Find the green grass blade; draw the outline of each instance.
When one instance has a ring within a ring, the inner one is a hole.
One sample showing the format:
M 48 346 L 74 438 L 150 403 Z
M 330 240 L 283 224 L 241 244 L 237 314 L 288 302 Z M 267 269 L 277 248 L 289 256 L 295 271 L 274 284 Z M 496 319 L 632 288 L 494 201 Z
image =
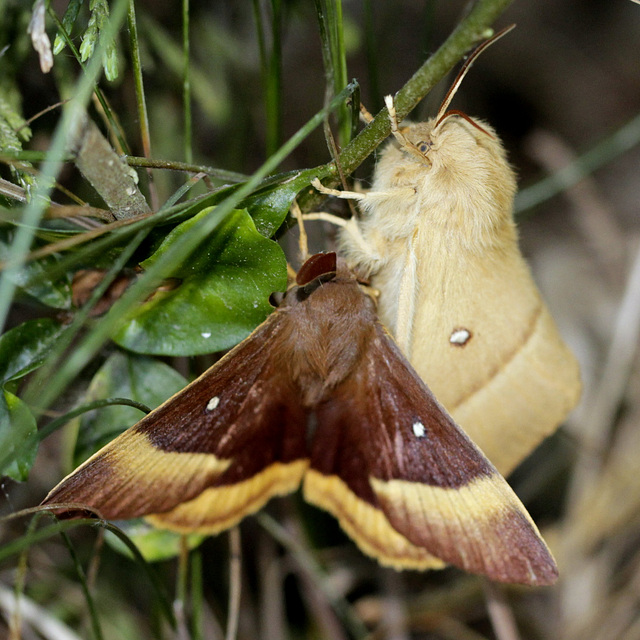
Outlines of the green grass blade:
M 78 416 L 88 412 L 108 406 L 119 405 L 130 406 L 139 410 L 145 414 L 150 413 L 152 409 L 143 404 L 127 398 L 108 398 L 91 402 L 81 406 L 51 421 L 44 427 L 38 431 L 38 436 L 41 441 L 71 420 Z
M 344 43 L 342 6 L 341 0 L 315 0 L 322 45 L 323 59 L 328 88 L 330 86 L 330 95 L 335 95 L 347 85 L 347 72 L 346 55 Z M 338 122 L 338 140 L 340 147 L 344 147 L 349 141 L 351 132 L 350 114 L 347 106 L 344 105 L 337 110 Z
M 521 215 L 561 192 L 573 186 L 598 169 L 640 143 L 640 115 L 637 115 L 611 135 L 604 139 L 567 166 L 527 188 L 523 189 L 517 194 L 515 202 L 515 213 Z
M 73 562 L 89 612 L 92 630 L 95 640 L 103 640 L 103 635 L 96 607 L 88 585 L 85 572 L 72 544 L 71 540 L 66 532 L 61 532 L 61 536 L 68 550 Z
M 185 161 L 190 164 L 193 158 L 192 145 L 192 123 L 191 100 L 190 48 L 190 29 L 189 31 L 190 19 L 189 0 L 182 0 L 182 25 L 183 47 L 183 99 L 184 121 L 184 135 Z
M 74 97 L 65 107 L 63 114 L 55 132 L 47 158 L 41 169 L 42 178 L 38 185 L 53 184 L 62 166 L 62 162 L 58 159 L 64 155 L 66 143 L 70 131 L 79 118 L 89 100 L 102 68 L 101 59 L 108 38 L 113 37 L 124 19 L 128 0 L 117 0 L 113 7 L 112 18 L 99 41 L 97 54 L 90 61 L 85 73 L 79 79 L 74 93 Z M 25 259 L 34 237 L 34 230 L 38 225 L 45 209 L 45 200 L 51 192 L 51 187 L 38 186 L 34 196 L 24 209 L 23 221 L 24 225 L 16 231 L 5 268 L 0 276 L 0 329 L 4 327 L 15 289 L 14 279 Z
M 104 520 L 86 519 L 59 520 L 54 524 L 35 531 L 29 530 L 26 534 L 15 540 L 0 547 L 0 562 L 20 553 L 34 545 L 45 541 L 56 535 L 81 526 L 89 525 L 93 527 L 100 527 L 112 533 L 122 541 L 130 551 L 137 565 L 146 575 L 155 594 L 156 599 L 160 604 L 160 610 L 171 626 L 175 627 L 175 621 L 169 598 L 155 571 L 145 560 L 133 542 L 116 526 Z M 27 510 L 8 517 L 12 519 L 40 509 L 40 514 L 45 512 L 40 508 Z

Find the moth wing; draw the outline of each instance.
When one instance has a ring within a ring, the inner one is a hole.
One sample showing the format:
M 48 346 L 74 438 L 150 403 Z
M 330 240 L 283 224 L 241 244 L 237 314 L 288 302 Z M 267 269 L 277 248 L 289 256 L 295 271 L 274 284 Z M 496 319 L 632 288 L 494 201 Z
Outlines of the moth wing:
M 552 434 L 563 421 L 579 400 L 581 389 L 579 366 L 576 359 L 562 339 L 546 306 L 542 304 L 534 320 L 531 334 L 516 355 L 511 360 L 505 360 L 501 372 L 489 380 L 480 391 L 463 398 L 452 412 L 458 422 L 463 425 L 503 473 L 508 474 L 548 436 Z M 499 336 L 495 334 L 493 344 L 499 342 Z M 491 351 L 492 345 L 487 343 L 486 351 Z
M 502 474 L 506 475 L 546 437 L 554 431 L 578 401 L 581 390 L 579 365 L 563 340 L 514 241 L 493 251 L 473 252 L 443 261 L 421 259 L 420 286 L 416 311 L 410 360 L 417 371 L 439 400 Z M 386 298 L 380 297 L 381 314 L 394 299 L 396 293 L 392 288 Z M 455 331 L 467 331 L 468 340 L 452 341 Z M 372 285 L 383 291 L 386 283 L 372 278 Z M 420 237 L 419 246 L 430 247 L 433 243 L 425 237 Z
M 494 580 L 530 584 L 553 583 L 558 575 L 555 563 L 526 510 L 506 482 L 439 404 L 378 324 L 371 346 L 359 367 L 317 411 L 317 428 L 311 450 L 311 466 L 305 477 L 304 491 L 308 500 L 332 512 L 365 552 L 396 568 L 424 568 L 437 565 L 437 558 L 471 572 L 484 574 Z
M 305 429 L 306 413 L 297 400 L 300 396 L 290 378 L 286 364 L 275 358 L 287 318 L 275 311 L 256 331 L 197 379 L 91 457 L 50 492 L 42 504 L 69 503 L 86 505 L 108 519 L 125 519 L 147 515 L 154 524 L 171 530 L 216 533 L 233 525 L 250 513 L 255 512 L 273 496 L 287 493 L 296 489 L 308 465 Z

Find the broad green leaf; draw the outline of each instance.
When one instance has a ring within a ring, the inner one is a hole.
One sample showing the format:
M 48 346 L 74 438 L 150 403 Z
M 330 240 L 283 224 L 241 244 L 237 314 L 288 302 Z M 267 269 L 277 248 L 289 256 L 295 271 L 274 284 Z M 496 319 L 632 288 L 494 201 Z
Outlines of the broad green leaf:
M 62 330 L 60 323 L 48 318 L 29 320 L 0 336 L 0 382 L 4 382 L 24 376 L 42 364 L 47 354 Z
M 142 519 L 117 522 L 118 527 L 132 540 L 146 561 L 153 562 L 166 560 L 176 556 L 181 552 L 181 535 L 170 531 L 157 529 Z M 133 558 L 131 551 L 118 537 L 108 531 L 105 537 L 110 546 L 129 558 Z M 207 537 L 199 534 L 190 534 L 185 537 L 189 550 L 196 547 Z
M 300 191 L 306 188 L 313 189 L 310 185 L 312 179 L 324 175 L 318 168 L 279 174 L 267 178 L 259 189 L 241 202 L 239 206 L 246 208 L 254 221 L 257 231 L 266 237 L 272 237 L 285 221 L 293 200 Z M 222 188 L 202 199 L 200 206 L 212 206 L 221 202 L 241 186 L 241 183 Z
M 301 190 L 309 185 L 311 180 L 316 176 L 317 170 L 308 170 L 292 173 L 289 177 L 279 176 L 280 180 L 277 184 L 265 187 L 253 194 L 242 203 L 248 210 L 254 220 L 257 230 L 267 237 L 271 237 L 283 223 L 289 211 L 292 201 Z
M 50 319 L 38 319 L 25 322 L 0 336 L 0 383 L 3 387 L 0 391 L 0 475 L 7 475 L 18 481 L 25 480 L 35 459 L 38 443 L 36 420 L 26 404 L 11 392 L 16 384 L 8 385 L 12 390 L 4 388 L 4 385 L 25 375 L 37 368 L 42 364 L 49 350 L 62 330 L 60 324 Z
M 286 289 L 286 263 L 283 252 L 277 244 L 258 233 L 251 217 L 245 210 L 231 213 L 211 237 L 200 244 L 185 263 L 176 266 L 166 277 L 178 278 L 181 284 L 173 290 L 156 295 L 138 307 L 115 335 L 114 340 L 123 347 L 139 353 L 167 355 L 194 355 L 224 350 L 244 339 L 273 309 L 269 302 L 270 293 Z M 167 237 L 156 252 L 141 265 L 145 268 L 153 265 L 181 235 L 186 233 L 214 209 L 208 208 L 177 226 Z
M 5 475 L 22 482 L 27 479 L 29 471 L 36 457 L 38 442 L 36 422 L 27 405 L 13 394 L 5 390 L 0 393 L 0 475 Z
M 174 369 L 163 363 L 148 357 L 117 352 L 111 355 L 94 376 L 85 397 L 86 403 L 107 398 L 129 398 L 154 408 L 186 386 L 187 381 Z M 78 465 L 117 435 L 143 418 L 144 414 L 136 408 L 124 405 L 113 405 L 83 414 L 79 421 L 79 431 L 74 456 L 74 465 Z

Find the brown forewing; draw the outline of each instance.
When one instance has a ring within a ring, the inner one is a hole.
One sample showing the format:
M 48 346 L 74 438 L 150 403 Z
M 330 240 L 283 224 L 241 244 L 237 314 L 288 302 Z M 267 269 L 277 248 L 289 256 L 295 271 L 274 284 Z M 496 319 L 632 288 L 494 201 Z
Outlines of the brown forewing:
M 247 480 L 277 463 L 301 477 L 301 466 L 289 464 L 308 459 L 305 435 L 306 413 L 298 400 L 299 394 L 292 386 L 287 367 L 275 356 L 287 322 L 286 315 L 275 313 L 252 334 L 200 377 L 101 450 L 52 490 L 43 503 L 81 503 L 99 511 L 107 519 L 122 519 L 168 511 L 177 505 L 193 498 L 209 487 L 230 485 Z M 263 502 L 270 498 L 268 482 Z
M 325 477 L 338 476 L 355 496 L 383 513 L 390 525 L 413 545 L 423 548 L 438 558 L 469 571 L 485 574 L 496 580 L 529 584 L 547 584 L 556 580 L 557 572 L 553 559 L 524 508 L 506 482 L 440 406 L 377 322 L 367 346 L 356 369 L 317 410 L 318 425 L 311 453 L 311 469 Z

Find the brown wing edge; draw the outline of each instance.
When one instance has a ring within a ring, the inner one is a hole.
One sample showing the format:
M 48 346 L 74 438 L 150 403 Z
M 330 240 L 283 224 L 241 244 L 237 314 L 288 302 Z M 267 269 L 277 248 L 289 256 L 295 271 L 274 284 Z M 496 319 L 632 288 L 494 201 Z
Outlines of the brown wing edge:
M 125 519 L 147 515 L 157 526 L 184 532 L 216 533 L 235 524 L 247 515 L 260 509 L 271 497 L 295 491 L 309 463 L 304 430 L 306 415 L 301 406 L 292 405 L 287 368 L 273 363 L 267 341 L 280 339 L 282 322 L 276 311 L 251 335 L 200 377 L 92 456 L 53 489 L 41 504 L 84 504 L 107 519 Z M 78 517 L 86 514 L 82 510 L 61 508 L 55 512 L 63 517 Z M 256 413 L 252 404 L 245 401 L 251 394 L 266 405 Z M 270 424 L 269 417 L 273 406 L 282 424 Z M 233 381 L 246 384 L 239 394 L 234 393 Z M 283 410 L 282 393 L 291 409 Z M 239 457 L 244 464 L 234 464 Z
M 425 548 L 414 545 L 395 529 L 391 525 L 382 511 L 356 495 L 338 475 L 325 475 L 312 467 L 305 475 L 303 486 L 304 498 L 310 503 L 332 514 L 338 521 L 344 531 L 357 545 L 363 553 L 376 559 L 380 564 L 399 570 L 407 569 L 422 570 L 444 568 L 444 563 L 428 552 Z
M 548 585 L 556 582 L 558 571 L 554 559 L 526 509 L 506 481 L 440 405 L 380 325 L 376 333 L 376 370 L 386 423 L 400 425 L 390 437 L 412 462 L 398 460 L 392 474 L 372 468 L 371 485 L 382 509 L 392 526 L 415 545 L 425 547 L 437 557 L 470 572 L 483 574 L 496 581 L 534 585 Z M 400 389 L 409 404 L 406 408 L 398 397 L 384 399 L 390 389 Z M 402 417 L 395 419 L 399 408 L 401 416 L 416 415 L 414 423 L 402 425 Z M 410 407 L 414 397 L 429 398 L 432 402 L 419 402 L 419 407 Z M 445 462 L 448 468 L 431 469 Z M 433 480 L 442 477 L 440 486 Z M 428 410 L 423 415 L 421 405 Z M 417 421 L 421 427 L 414 430 Z
M 535 525 L 519 500 L 505 481 L 438 403 L 379 324 L 371 345 L 358 370 L 337 388 L 326 403 L 317 409 L 318 425 L 311 453 L 311 467 L 304 478 L 304 493 L 308 501 L 331 512 L 363 551 L 387 565 L 402 569 L 421 569 L 441 567 L 445 562 L 498 581 L 536 585 L 553 583 L 557 577 L 557 567 Z

